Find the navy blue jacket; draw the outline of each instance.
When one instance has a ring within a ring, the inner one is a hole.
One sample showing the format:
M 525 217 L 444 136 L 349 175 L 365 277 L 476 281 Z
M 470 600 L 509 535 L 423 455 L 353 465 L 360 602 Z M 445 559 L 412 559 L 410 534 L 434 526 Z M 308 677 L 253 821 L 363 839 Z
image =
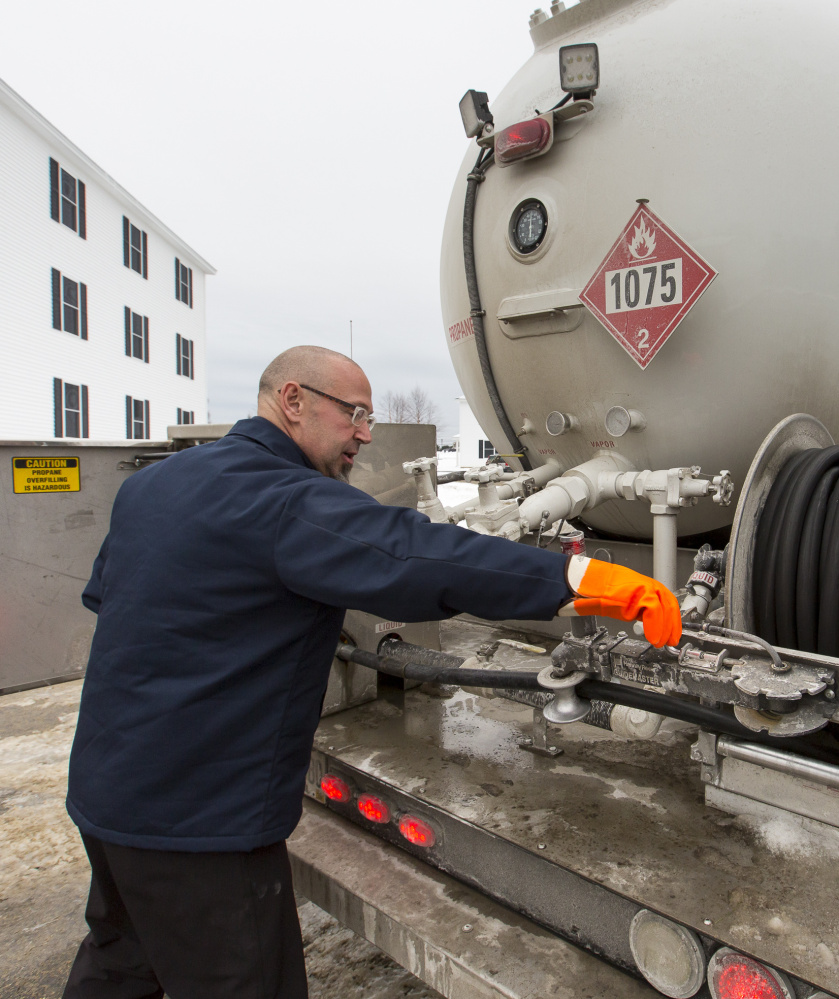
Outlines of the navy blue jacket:
M 83 832 L 113 843 L 146 848 L 193 851 L 248 850 L 286 838 L 298 822 L 312 741 L 345 609 L 349 607 L 404 621 L 443 619 L 463 610 L 487 618 L 549 619 L 570 595 L 565 582 L 565 557 L 432 522 L 412 509 L 384 506 L 355 488 L 317 473 L 295 443 L 270 422 L 258 417 L 241 421 L 221 441 L 184 450 L 129 477 L 115 499 L 110 527 L 82 601 L 98 615 L 70 763 L 68 811 Z

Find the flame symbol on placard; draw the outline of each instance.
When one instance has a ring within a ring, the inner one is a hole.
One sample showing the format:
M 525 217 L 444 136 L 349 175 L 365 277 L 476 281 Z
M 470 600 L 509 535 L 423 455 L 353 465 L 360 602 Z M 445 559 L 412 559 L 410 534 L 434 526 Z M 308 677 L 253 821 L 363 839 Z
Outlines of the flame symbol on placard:
M 655 236 L 646 226 L 643 222 L 634 228 L 634 236 L 628 247 L 631 254 L 637 259 L 643 259 L 651 256 L 655 249 Z

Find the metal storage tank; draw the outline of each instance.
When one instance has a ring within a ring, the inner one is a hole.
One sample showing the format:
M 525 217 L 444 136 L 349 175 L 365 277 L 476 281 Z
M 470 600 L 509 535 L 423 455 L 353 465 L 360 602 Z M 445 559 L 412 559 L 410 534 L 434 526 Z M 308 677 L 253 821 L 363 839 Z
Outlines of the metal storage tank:
M 739 488 L 765 434 L 791 412 L 809 412 L 837 436 L 839 413 L 835 359 L 839 241 L 835 168 L 838 140 L 839 92 L 832 77 L 833 49 L 839 34 L 839 6 L 829 0 L 805 0 L 793 6 L 778 0 L 584 0 L 576 7 L 530 18 L 535 52 L 491 105 L 495 132 L 551 109 L 563 97 L 558 70 L 559 46 L 593 41 L 599 47 L 600 83 L 590 112 L 556 125 L 552 148 L 537 158 L 490 168 L 478 186 L 474 223 L 475 264 L 489 359 L 504 410 L 533 468 L 552 461 L 561 471 L 588 460 L 603 447 L 619 452 L 639 470 L 700 464 L 709 475 L 728 468 Z M 641 198 L 719 274 L 646 368 L 642 369 L 589 311 L 579 306 L 579 296 L 631 216 Z M 444 234 L 441 269 L 443 316 L 453 363 L 469 403 L 499 451 L 513 452 L 488 394 L 471 325 L 463 252 L 464 198 L 479 149 L 472 139 L 452 194 Z M 611 501 L 585 512 L 583 520 L 599 531 L 628 538 L 650 538 L 653 521 L 647 504 Z M 519 252 L 510 228 L 517 211 L 529 200 L 541 202 L 548 217 L 544 237 L 532 253 Z M 735 508 L 702 503 L 678 515 L 681 538 L 727 527 Z M 640 413 L 645 427 L 615 438 L 606 429 L 606 413 L 615 406 Z M 559 435 L 558 413 L 572 416 L 571 428 Z

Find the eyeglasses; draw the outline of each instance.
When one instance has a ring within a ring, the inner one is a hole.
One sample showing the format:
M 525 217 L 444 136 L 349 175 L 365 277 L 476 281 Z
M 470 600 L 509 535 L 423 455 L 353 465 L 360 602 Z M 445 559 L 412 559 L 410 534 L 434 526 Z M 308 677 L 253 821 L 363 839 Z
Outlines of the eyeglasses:
M 301 383 L 300 387 L 329 400 L 345 408 L 351 414 L 351 421 L 354 426 L 360 426 L 364 423 L 368 424 L 366 425 L 371 431 L 376 422 L 376 417 L 365 408 L 361 406 L 354 405 L 324 392 Z

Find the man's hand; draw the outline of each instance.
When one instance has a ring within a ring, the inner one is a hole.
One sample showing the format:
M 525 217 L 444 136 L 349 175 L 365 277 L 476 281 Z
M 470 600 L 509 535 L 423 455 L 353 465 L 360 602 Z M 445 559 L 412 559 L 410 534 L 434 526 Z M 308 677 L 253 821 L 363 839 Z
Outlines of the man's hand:
M 678 644 L 682 631 L 680 609 L 675 596 L 662 583 L 619 565 L 574 555 L 568 562 L 566 573 L 569 586 L 577 595 L 573 602 L 574 612 L 579 615 L 605 616 L 625 621 L 642 620 L 646 640 L 658 647 Z

